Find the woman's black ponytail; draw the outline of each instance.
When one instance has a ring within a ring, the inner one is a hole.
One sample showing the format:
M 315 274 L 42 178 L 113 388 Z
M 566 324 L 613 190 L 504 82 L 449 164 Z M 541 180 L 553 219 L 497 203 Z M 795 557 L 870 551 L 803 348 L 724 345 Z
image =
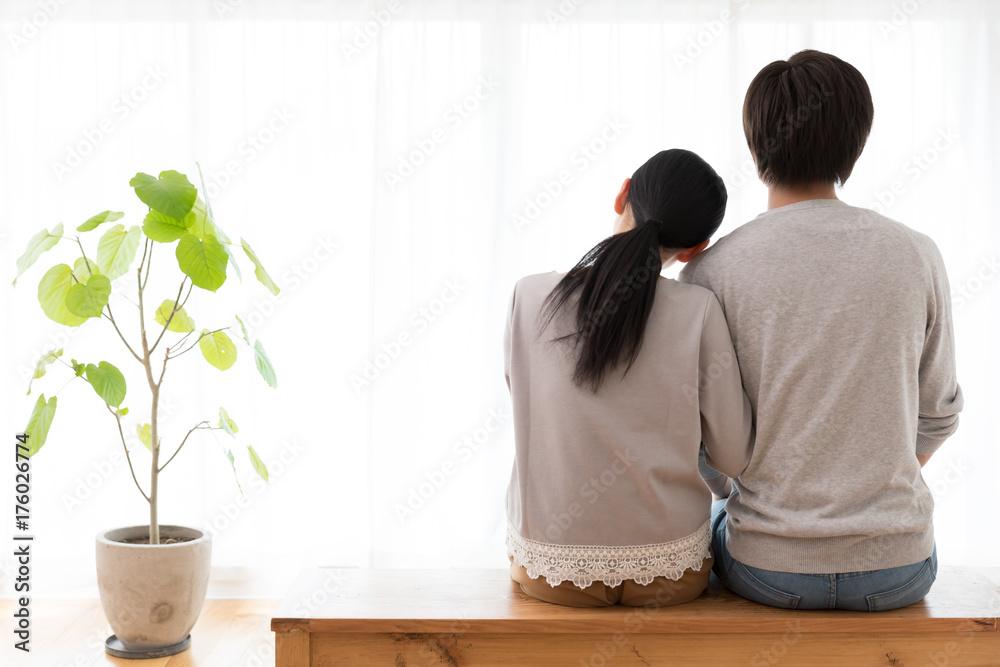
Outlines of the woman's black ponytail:
M 628 371 L 640 352 L 646 324 L 653 306 L 661 265 L 660 248 L 683 249 L 696 246 L 711 237 L 722 221 L 727 198 L 724 183 L 714 170 L 696 154 L 680 149 L 659 152 L 633 174 L 627 198 L 636 224 L 632 229 L 606 238 L 588 251 L 562 279 L 548 296 L 543 307 L 541 323 L 543 329 L 579 289 L 574 333 L 558 338 L 576 343 L 577 359 L 573 380 L 579 386 L 586 386 L 596 393 L 609 372 L 624 364 L 623 376 Z

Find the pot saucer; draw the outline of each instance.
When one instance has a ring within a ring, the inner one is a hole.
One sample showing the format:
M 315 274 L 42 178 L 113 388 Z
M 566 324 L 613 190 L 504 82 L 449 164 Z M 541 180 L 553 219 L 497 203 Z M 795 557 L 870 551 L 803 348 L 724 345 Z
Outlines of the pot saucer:
M 144 649 L 129 649 L 125 647 L 116 635 L 112 634 L 105 642 L 106 652 L 110 656 L 131 659 L 143 659 L 165 657 L 179 653 L 189 648 L 191 644 L 191 635 L 189 634 L 185 639 L 178 643 L 169 646 Z

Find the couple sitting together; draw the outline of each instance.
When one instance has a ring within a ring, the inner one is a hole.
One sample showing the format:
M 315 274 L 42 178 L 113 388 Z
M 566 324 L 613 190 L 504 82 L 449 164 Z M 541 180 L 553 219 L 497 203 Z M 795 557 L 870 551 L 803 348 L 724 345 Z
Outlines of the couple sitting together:
M 712 570 L 726 587 L 749 600 L 787 609 L 889 610 L 922 600 L 937 577 L 937 557 L 932 523 L 933 499 L 920 468 L 956 429 L 963 399 L 956 377 L 950 290 L 941 255 L 932 239 L 884 216 L 840 201 L 834 188 L 848 179 L 872 129 L 873 103 L 866 81 L 855 67 L 827 53 L 804 51 L 763 68 L 748 87 L 743 109 L 743 128 L 759 174 L 769 193 L 768 210 L 708 247 L 724 216 L 728 193 L 720 176 L 699 155 L 678 148 L 657 153 L 625 180 L 614 201 L 615 232 L 592 248 L 569 272 L 532 275 L 518 281 L 511 296 L 504 347 L 505 370 L 513 404 L 516 455 L 507 497 L 507 547 L 513 579 L 533 598 L 569 606 L 664 606 L 688 602 L 705 591 Z M 673 262 L 687 263 L 677 281 L 658 275 Z

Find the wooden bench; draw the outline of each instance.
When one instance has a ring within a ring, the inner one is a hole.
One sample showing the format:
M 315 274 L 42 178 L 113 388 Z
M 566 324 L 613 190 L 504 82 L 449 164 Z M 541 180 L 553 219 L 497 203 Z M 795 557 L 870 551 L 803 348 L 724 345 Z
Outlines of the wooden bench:
M 665 665 L 727 667 L 731 665 L 806 667 L 836 665 L 894 667 L 1000 667 L 1000 588 L 975 570 L 941 567 L 933 590 L 924 601 L 899 610 L 874 613 L 838 611 L 785 611 L 749 602 L 721 589 L 716 581 L 702 597 L 692 603 L 656 609 L 633 608 L 577 609 L 541 603 L 524 595 L 505 570 L 337 570 L 322 568 L 302 571 L 272 619 L 277 667 L 314 667 L 338 665 L 388 665 L 393 667 L 488 665 L 546 666 Z

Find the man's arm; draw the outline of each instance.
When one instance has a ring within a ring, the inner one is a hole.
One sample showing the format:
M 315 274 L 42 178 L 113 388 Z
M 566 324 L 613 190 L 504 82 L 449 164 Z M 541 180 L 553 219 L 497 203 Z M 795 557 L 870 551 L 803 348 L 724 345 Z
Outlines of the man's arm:
M 955 349 L 952 316 L 952 304 L 949 284 L 943 260 L 936 245 L 928 239 L 928 247 L 931 276 L 930 293 L 928 297 L 928 319 L 918 372 L 919 391 L 916 454 L 922 467 L 941 445 L 957 430 L 960 412 L 964 402 L 962 392 L 956 377 Z

